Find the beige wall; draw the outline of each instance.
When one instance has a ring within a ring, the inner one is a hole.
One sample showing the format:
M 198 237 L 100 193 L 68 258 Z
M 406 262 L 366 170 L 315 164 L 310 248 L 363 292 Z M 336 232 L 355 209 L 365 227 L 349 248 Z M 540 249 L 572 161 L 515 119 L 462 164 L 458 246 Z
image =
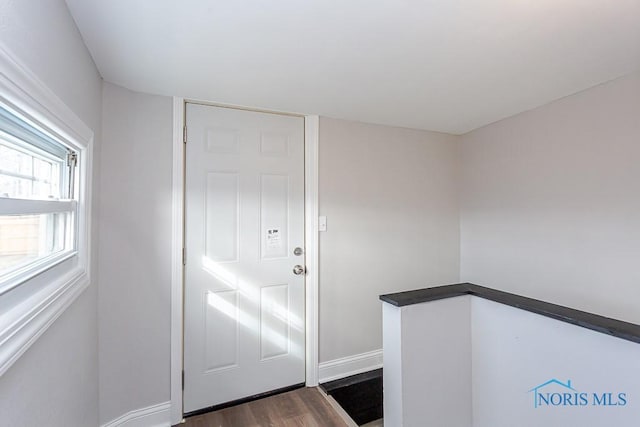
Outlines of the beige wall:
M 640 73 L 636 73 L 471 132 L 461 139 L 461 279 L 633 322 L 640 323 L 640 267 Z
M 320 233 L 320 286 L 320 363 L 380 349 L 382 345 L 381 305 L 378 299 L 379 294 L 459 281 L 459 225 L 457 191 L 457 146 L 455 137 L 444 134 L 321 118 L 319 150 L 319 214 L 327 217 L 328 231 Z
M 97 217 L 95 208 L 99 200 L 98 187 L 100 148 L 101 79 L 67 9 L 64 0 L 21 0 L 17 1 L 0 1 L 0 42 L 11 51 L 81 119 L 93 130 L 95 137 L 94 143 L 93 244 L 93 281 L 89 287 L 50 327 L 0 379 L 0 424 L 10 426 L 95 426 L 98 422 L 98 344 L 96 267 Z
M 100 216 L 100 296 L 99 300 L 100 386 L 100 422 L 104 424 L 130 411 L 169 401 L 171 240 L 172 154 L 172 98 L 132 92 L 106 82 L 103 87 L 103 141 Z

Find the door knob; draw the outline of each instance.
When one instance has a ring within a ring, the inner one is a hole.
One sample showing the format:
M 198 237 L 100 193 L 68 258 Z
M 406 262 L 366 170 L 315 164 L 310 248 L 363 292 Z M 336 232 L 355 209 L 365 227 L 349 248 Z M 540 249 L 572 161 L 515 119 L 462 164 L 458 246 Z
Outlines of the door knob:
M 306 270 L 305 267 L 304 267 L 300 265 L 295 265 L 293 268 L 293 272 L 295 275 L 299 275 L 304 274 Z

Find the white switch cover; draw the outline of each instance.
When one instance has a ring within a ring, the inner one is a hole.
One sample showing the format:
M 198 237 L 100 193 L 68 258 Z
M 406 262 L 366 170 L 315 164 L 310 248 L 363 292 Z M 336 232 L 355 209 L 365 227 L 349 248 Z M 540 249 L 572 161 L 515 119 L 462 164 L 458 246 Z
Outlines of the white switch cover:
M 325 216 L 319 216 L 318 228 L 320 232 L 326 231 L 327 229 L 327 217 Z

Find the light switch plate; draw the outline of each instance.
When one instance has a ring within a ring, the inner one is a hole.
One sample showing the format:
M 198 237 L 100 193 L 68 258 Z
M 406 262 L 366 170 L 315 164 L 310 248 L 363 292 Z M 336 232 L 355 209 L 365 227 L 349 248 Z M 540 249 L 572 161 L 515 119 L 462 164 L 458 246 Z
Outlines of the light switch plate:
M 325 216 L 319 216 L 319 220 L 318 225 L 319 223 L 318 230 L 321 232 L 327 231 L 327 217 Z

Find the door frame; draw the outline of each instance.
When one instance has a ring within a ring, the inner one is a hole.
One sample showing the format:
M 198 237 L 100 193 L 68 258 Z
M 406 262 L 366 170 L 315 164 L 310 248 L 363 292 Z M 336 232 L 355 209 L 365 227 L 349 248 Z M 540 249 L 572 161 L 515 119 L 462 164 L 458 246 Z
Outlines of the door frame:
M 305 260 L 307 271 L 305 278 L 305 381 L 307 386 L 318 386 L 318 213 L 318 174 L 319 116 L 272 111 L 186 99 L 181 97 L 173 97 L 173 151 L 172 196 L 171 303 L 171 337 L 170 342 L 171 350 L 170 373 L 171 422 L 173 426 L 183 421 L 183 371 L 184 283 L 183 252 L 184 242 L 185 174 L 184 129 L 186 117 L 186 102 L 220 107 L 298 116 L 304 118 L 305 218 Z

